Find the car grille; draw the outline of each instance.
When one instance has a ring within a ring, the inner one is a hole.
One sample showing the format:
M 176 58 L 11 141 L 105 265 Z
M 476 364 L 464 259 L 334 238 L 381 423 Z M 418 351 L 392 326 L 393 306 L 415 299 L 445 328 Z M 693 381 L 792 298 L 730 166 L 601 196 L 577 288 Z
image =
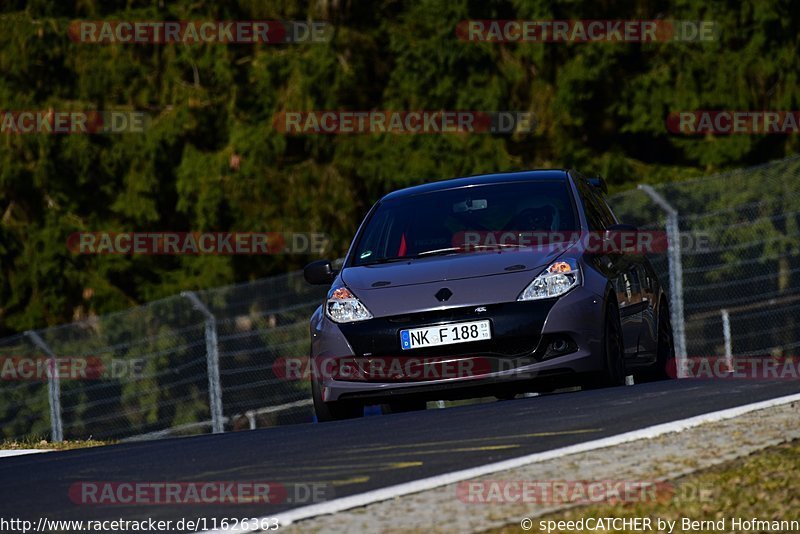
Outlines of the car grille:
M 471 356 L 476 355 L 500 357 L 509 357 L 531 355 L 540 343 L 542 327 L 554 301 L 537 301 L 533 302 L 517 302 L 485 306 L 486 312 L 476 314 L 474 306 L 374 319 L 339 326 L 357 356 L 437 356 Z M 491 320 L 492 339 L 488 340 L 408 350 L 400 349 L 399 330 L 447 323 L 484 319 Z

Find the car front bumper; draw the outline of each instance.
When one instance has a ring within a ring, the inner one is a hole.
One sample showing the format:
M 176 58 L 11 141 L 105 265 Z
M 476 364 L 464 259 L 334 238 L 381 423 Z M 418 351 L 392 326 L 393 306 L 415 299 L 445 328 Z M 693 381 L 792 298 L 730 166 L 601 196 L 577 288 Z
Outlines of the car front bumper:
M 602 370 L 601 347 L 604 303 L 601 297 L 581 286 L 556 299 L 452 308 L 380 318 L 350 324 L 337 324 L 317 313 L 312 321 L 312 368 L 324 402 L 358 399 L 367 404 L 411 397 L 428 400 L 449 399 L 521 391 L 532 382 L 555 385 L 568 384 L 580 374 Z M 492 339 L 401 351 L 399 330 L 486 319 L 491 323 Z

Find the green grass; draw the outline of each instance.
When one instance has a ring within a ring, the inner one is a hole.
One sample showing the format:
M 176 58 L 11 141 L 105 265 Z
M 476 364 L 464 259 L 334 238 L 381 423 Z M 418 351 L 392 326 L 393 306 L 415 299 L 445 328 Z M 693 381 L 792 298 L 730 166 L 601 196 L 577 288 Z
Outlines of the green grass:
M 31 449 L 67 450 L 74 449 L 102 446 L 117 443 L 114 441 L 102 441 L 90 439 L 84 440 L 63 441 L 58 443 L 54 442 L 48 442 L 47 440 L 37 437 L 29 437 L 21 440 L 3 440 L 0 444 L 0 450 Z

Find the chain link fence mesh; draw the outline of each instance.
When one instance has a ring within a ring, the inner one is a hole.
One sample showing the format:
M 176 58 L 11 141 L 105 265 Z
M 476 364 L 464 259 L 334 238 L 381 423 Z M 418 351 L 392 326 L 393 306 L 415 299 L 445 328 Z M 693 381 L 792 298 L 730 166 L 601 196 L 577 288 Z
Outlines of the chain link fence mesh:
M 722 311 L 726 309 L 730 317 L 732 352 L 734 356 L 796 356 L 800 334 L 795 316 L 800 309 L 800 286 L 797 281 L 800 270 L 800 212 L 797 208 L 800 197 L 800 157 L 791 157 L 764 165 L 698 179 L 652 186 L 678 211 L 681 234 L 685 322 L 688 357 L 715 356 L 724 355 Z M 611 197 L 609 201 L 620 219 L 645 229 L 659 230 L 664 228 L 664 214 L 641 190 L 631 190 Z M 669 282 L 666 254 L 652 256 L 651 260 L 663 283 Z
M 3 435 L 7 437 L 21 437 L 30 435 L 41 436 L 50 436 L 50 413 L 47 381 L 31 381 L 8 374 L 4 368 L 4 379 L 0 385 L 0 420 Z M 33 357 L 42 352 L 30 341 L 27 336 L 20 334 L 0 340 L 0 357 L 5 358 Z
M 209 387 L 205 317 L 187 297 L 175 296 L 122 312 L 37 331 L 41 339 L 56 357 L 69 362 L 58 367 L 63 434 L 65 439 L 107 439 L 148 438 L 210 431 Z M 307 357 L 310 344 L 308 318 L 324 297 L 326 289 L 306 284 L 299 272 L 248 283 L 198 292 L 197 297 L 216 318 L 217 342 L 225 430 L 312 421 L 309 383 L 304 380 L 286 380 L 272 372 L 276 358 Z M 13 439 L 34 436 L 49 437 L 51 429 L 47 373 L 37 373 L 34 378 L 16 375 L 29 372 L 19 361 L 46 363 L 49 355 L 23 334 L 0 340 L 0 356 L 7 366 L 0 395 L 0 416 L 3 437 Z
M 51 437 L 51 389 L 46 375 L 33 380 L 15 374 L 14 362 L 25 358 L 47 363 L 48 354 L 77 361 L 89 370 L 83 378 L 63 377 L 57 381 L 64 439 L 143 439 L 211 431 L 211 418 L 206 315 L 185 296 L 175 296 L 122 312 L 37 331 L 46 351 L 27 333 L 0 340 L 0 360 L 5 366 L 0 394 L 0 417 L 3 438 Z M 800 210 L 800 156 L 701 179 L 653 186 L 678 211 L 681 234 L 687 350 L 689 356 L 714 356 L 724 353 L 722 309 L 730 315 L 733 355 L 795 355 L 800 337 L 797 314 L 800 309 Z M 307 285 L 300 272 L 194 293 L 215 320 L 223 425 L 227 431 L 312 421 L 313 413 L 308 380 L 286 380 L 274 367 L 282 358 L 307 358 L 310 343 L 307 319 L 323 299 L 327 288 Z M 621 220 L 647 230 L 663 230 L 665 215 L 641 190 L 630 190 L 608 199 Z M 663 283 L 669 282 L 666 253 L 651 257 Z

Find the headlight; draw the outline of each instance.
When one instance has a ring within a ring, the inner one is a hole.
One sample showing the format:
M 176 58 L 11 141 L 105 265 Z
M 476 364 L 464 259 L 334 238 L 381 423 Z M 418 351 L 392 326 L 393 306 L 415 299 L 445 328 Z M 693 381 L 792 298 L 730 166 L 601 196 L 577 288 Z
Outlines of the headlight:
M 519 296 L 517 300 L 522 301 L 543 299 L 557 297 L 564 294 L 580 283 L 580 272 L 576 262 L 571 259 L 564 261 L 557 261 L 550 265 L 547 269 L 534 279 L 531 283 Z
M 367 320 L 373 317 L 367 308 L 345 287 L 340 287 L 330 292 L 326 305 L 326 313 L 329 318 L 337 323 L 343 323 Z

